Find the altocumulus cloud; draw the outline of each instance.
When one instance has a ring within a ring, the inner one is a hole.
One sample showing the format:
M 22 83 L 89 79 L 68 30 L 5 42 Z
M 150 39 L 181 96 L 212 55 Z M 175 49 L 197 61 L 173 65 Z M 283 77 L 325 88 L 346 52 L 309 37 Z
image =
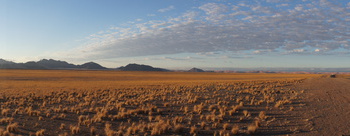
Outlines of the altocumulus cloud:
M 84 45 L 67 52 L 58 54 L 79 58 L 110 58 L 169 54 L 188 53 L 223 52 L 237 53 L 244 52 L 254 54 L 274 53 L 283 54 L 336 54 L 340 52 L 344 54 L 350 54 L 350 4 L 340 4 L 329 2 L 325 0 L 317 1 L 308 1 L 297 3 L 292 3 L 281 1 L 268 0 L 266 1 L 247 2 L 245 1 L 234 1 L 234 3 L 207 3 L 184 13 L 180 16 L 169 18 L 165 20 L 154 20 L 146 22 L 130 24 L 128 27 L 113 27 L 102 33 L 95 34 L 88 37 L 88 42 Z M 165 11 L 173 7 L 168 7 Z

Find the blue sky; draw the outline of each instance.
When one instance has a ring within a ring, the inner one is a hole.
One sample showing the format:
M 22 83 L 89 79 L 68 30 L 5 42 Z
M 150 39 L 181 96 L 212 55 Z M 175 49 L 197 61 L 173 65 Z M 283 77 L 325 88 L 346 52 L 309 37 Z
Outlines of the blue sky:
M 138 63 L 167 68 L 187 68 L 191 67 L 220 68 L 238 67 L 242 68 L 263 67 L 350 67 L 350 2 L 346 0 L 339 0 L 335 1 L 325 0 L 228 0 L 115 0 L 109 0 L 100 1 L 94 0 L 61 0 L 57 1 L 37 0 L 28 1 L 16 0 L 0 0 L 0 58 L 17 62 L 25 62 L 31 60 L 37 61 L 44 58 L 63 60 L 77 64 L 92 61 L 97 62 L 107 67 L 117 67 L 131 63 Z

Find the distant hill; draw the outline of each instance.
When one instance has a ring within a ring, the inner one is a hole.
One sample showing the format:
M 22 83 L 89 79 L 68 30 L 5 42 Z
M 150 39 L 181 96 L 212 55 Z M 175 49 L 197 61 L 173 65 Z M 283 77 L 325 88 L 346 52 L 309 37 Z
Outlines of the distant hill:
M 26 69 L 48 69 L 48 68 L 42 65 L 38 64 L 39 63 L 32 61 L 31 61 L 24 63 L 20 63 L 20 65 L 21 65 Z
M 0 64 L 14 64 L 14 62 L 9 61 L 2 59 L 0 59 Z
M 197 68 L 193 68 L 189 70 L 187 71 L 189 72 L 206 72 L 204 70 Z
M 0 59 L 0 69 L 8 69 L 13 67 L 18 68 L 21 66 L 16 63 L 2 59 Z
M 170 70 L 159 68 L 155 68 L 151 66 L 147 65 L 133 64 L 128 64 L 127 66 L 123 66 L 116 69 L 118 70 L 125 71 L 168 71 Z
M 43 59 L 37 62 L 33 61 L 31 61 L 24 63 L 17 63 L 9 61 L 3 60 L 5 59 L 0 59 L 0 69 L 92 69 L 97 70 L 108 69 L 98 64 L 93 62 L 89 62 L 81 65 L 76 65 L 68 63 L 68 62 L 50 59 Z
M 100 69 L 108 69 L 96 63 L 92 62 L 87 62 L 89 63 L 85 63 L 81 65 L 79 65 L 76 67 L 83 69 L 97 69 L 95 70 Z
M 77 68 L 77 66 L 73 64 L 70 64 L 64 61 L 55 60 L 51 59 L 47 60 L 48 59 L 43 59 L 37 62 L 37 64 L 39 64 L 49 69 L 62 69 L 73 68 Z

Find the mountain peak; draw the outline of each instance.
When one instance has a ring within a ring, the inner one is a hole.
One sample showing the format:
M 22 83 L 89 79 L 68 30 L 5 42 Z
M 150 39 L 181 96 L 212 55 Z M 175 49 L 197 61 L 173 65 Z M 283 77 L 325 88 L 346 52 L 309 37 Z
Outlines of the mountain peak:
M 5 60 L 0 58 L 0 64 L 14 64 L 14 62 Z
M 81 65 L 78 65 L 79 68 L 86 69 L 108 69 L 104 67 L 99 64 L 98 64 L 94 62 L 88 62 Z
M 193 68 L 187 71 L 190 72 L 206 72 L 204 70 L 197 68 L 193 67 L 195 68 Z
M 71 68 L 75 68 L 77 67 L 73 64 L 70 64 L 65 61 L 56 60 L 52 59 L 43 59 L 37 62 L 37 63 L 46 67 L 50 69 L 56 69 Z
M 159 68 L 155 68 L 151 66 L 147 65 L 140 64 L 130 63 L 132 64 L 128 64 L 128 65 L 117 68 L 118 70 L 125 71 L 170 71 L 165 69 Z

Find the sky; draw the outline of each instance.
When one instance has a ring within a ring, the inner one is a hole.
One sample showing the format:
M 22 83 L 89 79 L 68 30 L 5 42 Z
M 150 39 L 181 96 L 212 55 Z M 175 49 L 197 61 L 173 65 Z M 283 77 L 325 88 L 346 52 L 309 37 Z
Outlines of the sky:
M 76 64 L 93 61 L 110 68 L 114 68 L 131 63 L 145 64 L 159 67 L 176 69 L 196 67 L 212 69 L 219 68 L 291 67 L 296 68 L 306 67 L 323 68 L 350 67 L 350 0 L 344 0 L 116 0 L 60 0 L 56 1 L 50 0 L 0 0 L 0 58 L 16 62 L 37 61 L 43 59 L 50 59 L 62 60 Z

